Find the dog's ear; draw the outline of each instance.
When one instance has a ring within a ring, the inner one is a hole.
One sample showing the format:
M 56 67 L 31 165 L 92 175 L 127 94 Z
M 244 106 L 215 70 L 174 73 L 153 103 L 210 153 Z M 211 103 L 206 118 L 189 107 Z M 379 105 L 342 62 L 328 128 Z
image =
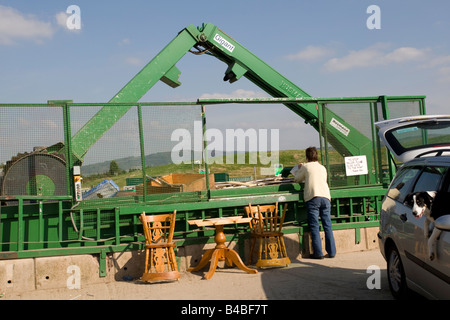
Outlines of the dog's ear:
M 424 192 L 424 196 L 426 196 L 427 202 L 426 204 L 429 209 L 431 209 L 432 204 L 435 197 L 437 193 L 436 191 L 426 191 L 428 192 Z
M 436 192 L 432 191 L 427 191 L 425 192 L 420 192 L 420 195 L 423 200 L 425 204 L 428 208 L 431 208 L 432 203 L 434 199 Z
M 403 202 L 404 205 L 412 207 L 413 206 L 414 198 L 415 193 L 409 193 L 405 198 Z
M 430 200 L 434 199 L 437 193 L 436 191 L 427 191 L 426 193 L 430 198 Z

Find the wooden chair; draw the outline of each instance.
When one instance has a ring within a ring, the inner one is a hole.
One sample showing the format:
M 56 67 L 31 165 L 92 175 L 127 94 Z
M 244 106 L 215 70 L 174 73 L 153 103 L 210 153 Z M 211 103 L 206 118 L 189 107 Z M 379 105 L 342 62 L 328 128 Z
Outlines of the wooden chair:
M 256 265 L 258 267 L 263 267 L 286 266 L 290 264 L 290 260 L 287 255 L 286 249 L 283 237 L 282 228 L 284 222 L 287 206 L 285 203 L 281 217 L 278 211 L 278 201 L 275 205 L 253 206 L 250 204 L 245 209 L 247 216 L 251 218 L 250 225 L 251 243 L 250 254 L 248 264 L 251 264 L 255 245 L 257 239 L 259 243 L 258 259 Z
M 172 214 L 146 215 L 144 211 L 139 218 L 143 224 L 143 228 L 146 241 L 146 249 L 145 268 L 141 280 L 146 281 L 177 280 L 181 277 L 178 269 L 174 250 L 175 244 L 173 241 L 173 237 L 175 225 L 176 210 Z

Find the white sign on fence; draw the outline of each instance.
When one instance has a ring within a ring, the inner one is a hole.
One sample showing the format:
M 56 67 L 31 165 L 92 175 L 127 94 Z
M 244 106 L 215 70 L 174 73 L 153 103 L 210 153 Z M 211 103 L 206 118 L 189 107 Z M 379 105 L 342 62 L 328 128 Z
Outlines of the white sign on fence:
M 366 157 L 364 154 L 363 156 L 359 156 L 345 157 L 346 176 L 347 175 L 348 176 L 363 175 L 368 174 L 367 161 Z

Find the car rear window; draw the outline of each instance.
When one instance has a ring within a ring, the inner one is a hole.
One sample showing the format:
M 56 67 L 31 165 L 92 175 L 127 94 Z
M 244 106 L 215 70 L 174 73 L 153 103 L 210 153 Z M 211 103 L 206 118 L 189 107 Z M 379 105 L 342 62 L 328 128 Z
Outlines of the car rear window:
M 437 191 L 440 185 L 441 180 L 445 175 L 449 167 L 444 167 L 428 166 L 430 167 L 425 167 L 423 171 L 417 181 L 414 187 L 413 192 L 426 191 Z

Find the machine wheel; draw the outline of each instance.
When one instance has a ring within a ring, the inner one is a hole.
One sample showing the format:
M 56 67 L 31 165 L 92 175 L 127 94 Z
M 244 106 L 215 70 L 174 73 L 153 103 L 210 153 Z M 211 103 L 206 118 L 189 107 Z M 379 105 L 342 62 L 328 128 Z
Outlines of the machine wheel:
M 65 161 L 63 156 L 59 155 L 44 153 L 32 153 L 21 156 L 9 162 L 6 167 L 1 188 L 1 194 L 5 196 L 28 195 L 65 195 L 67 191 L 66 188 L 66 176 Z
M 387 271 L 389 286 L 391 292 L 395 299 L 401 299 L 406 298 L 408 291 L 406 281 L 406 277 L 403 266 L 398 250 L 394 245 L 388 249 L 387 254 Z

